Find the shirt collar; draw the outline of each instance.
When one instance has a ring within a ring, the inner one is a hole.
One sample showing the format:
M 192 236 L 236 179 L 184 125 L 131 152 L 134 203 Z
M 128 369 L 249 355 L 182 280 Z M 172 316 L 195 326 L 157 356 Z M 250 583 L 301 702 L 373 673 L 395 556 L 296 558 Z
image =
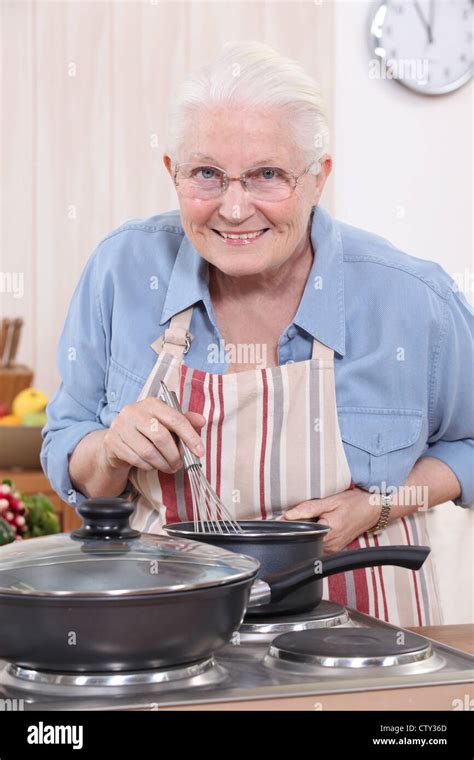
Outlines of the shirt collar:
M 170 278 L 159 324 L 163 325 L 173 316 L 201 300 L 205 303 L 206 307 L 210 312 L 210 298 L 208 284 L 208 263 L 193 246 L 185 234 L 179 248 Z
M 311 270 L 293 323 L 341 355 L 345 354 L 345 328 L 344 283 L 342 240 L 338 227 L 329 214 L 320 206 L 316 206 L 314 210 L 311 226 L 311 238 L 315 254 Z M 166 323 L 171 317 L 199 301 L 203 302 L 212 321 L 214 321 L 208 286 L 208 263 L 193 246 L 185 234 L 178 251 L 169 282 L 159 325 Z
M 328 346 L 341 355 L 345 355 L 345 320 L 343 252 L 341 235 L 337 224 L 321 206 L 317 206 L 314 212 L 311 229 L 311 240 L 315 253 L 311 270 L 298 309 L 294 318 L 294 324 L 302 328 L 314 338 Z

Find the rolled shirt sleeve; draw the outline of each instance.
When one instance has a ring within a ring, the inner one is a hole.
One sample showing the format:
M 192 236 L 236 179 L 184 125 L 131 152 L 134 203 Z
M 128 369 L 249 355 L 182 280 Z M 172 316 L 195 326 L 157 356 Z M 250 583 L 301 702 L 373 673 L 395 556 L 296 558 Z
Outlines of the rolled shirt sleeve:
M 107 338 L 102 317 L 101 305 L 96 276 L 97 248 L 89 259 L 74 290 L 57 349 L 57 364 L 61 379 L 60 386 L 46 407 L 47 423 L 42 431 L 43 441 L 40 454 L 41 465 L 53 488 L 64 501 L 77 506 L 87 497 L 72 485 L 69 474 L 69 458 L 81 439 L 92 431 L 107 429 L 98 416 L 105 403 L 105 375 L 108 362 Z M 128 487 L 124 495 L 130 491 Z
M 438 343 L 432 359 L 429 413 L 430 433 L 427 446 L 420 457 L 434 457 L 446 463 L 454 473 L 459 481 L 462 491 L 454 503 L 463 507 L 474 506 L 474 394 L 473 390 L 474 368 L 474 325 L 473 310 L 462 293 L 454 286 L 445 304 Z

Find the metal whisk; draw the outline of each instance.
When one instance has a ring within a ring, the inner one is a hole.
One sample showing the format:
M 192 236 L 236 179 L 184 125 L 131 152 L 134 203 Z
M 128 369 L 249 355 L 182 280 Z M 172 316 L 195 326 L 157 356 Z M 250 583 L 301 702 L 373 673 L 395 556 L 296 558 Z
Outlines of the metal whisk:
M 194 532 L 231 533 L 243 533 L 242 527 L 233 519 L 231 514 L 220 499 L 204 475 L 199 457 L 192 453 L 185 443 L 173 433 L 183 460 L 185 472 L 189 478 L 191 489 L 193 509 Z M 165 383 L 161 380 L 161 387 L 160 398 L 170 406 L 183 413 L 177 397 L 173 391 L 169 391 Z

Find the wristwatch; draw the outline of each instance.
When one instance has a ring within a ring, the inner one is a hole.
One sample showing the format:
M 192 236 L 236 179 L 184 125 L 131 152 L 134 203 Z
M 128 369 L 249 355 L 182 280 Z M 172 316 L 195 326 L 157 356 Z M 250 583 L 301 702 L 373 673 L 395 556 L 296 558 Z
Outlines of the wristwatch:
M 378 534 L 384 530 L 387 526 L 391 508 L 392 504 L 393 494 L 381 494 L 381 500 L 382 508 L 381 513 L 377 522 L 373 527 L 368 530 L 369 533 L 374 534 Z

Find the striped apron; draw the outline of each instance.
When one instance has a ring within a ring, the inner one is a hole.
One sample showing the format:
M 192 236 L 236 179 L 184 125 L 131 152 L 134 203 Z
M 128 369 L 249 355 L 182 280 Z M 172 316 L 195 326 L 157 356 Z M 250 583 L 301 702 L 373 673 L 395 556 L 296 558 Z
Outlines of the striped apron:
M 151 346 L 159 356 L 136 401 L 159 394 L 162 379 L 177 394 L 183 409 L 200 413 L 207 419 L 201 433 L 206 452 L 201 460 L 206 477 L 235 519 L 243 520 L 276 518 L 303 501 L 331 496 L 354 486 L 340 434 L 335 396 L 334 351 L 314 338 L 311 359 L 272 367 L 225 374 L 213 374 L 187 367 L 183 360 L 192 336 L 188 331 L 193 311 L 190 307 L 172 317 L 169 328 Z M 418 573 L 395 567 L 378 567 L 347 572 L 324 579 L 323 597 L 401 626 L 440 623 L 436 577 L 429 558 Z M 163 524 L 193 519 L 191 488 L 183 468 L 174 474 L 132 467 L 129 476 L 132 486 L 131 499 L 135 506 L 131 524 L 142 532 L 161 533 Z M 350 544 L 349 548 L 401 544 L 424 544 L 428 542 L 424 513 L 394 521 L 379 537 L 365 533 Z

